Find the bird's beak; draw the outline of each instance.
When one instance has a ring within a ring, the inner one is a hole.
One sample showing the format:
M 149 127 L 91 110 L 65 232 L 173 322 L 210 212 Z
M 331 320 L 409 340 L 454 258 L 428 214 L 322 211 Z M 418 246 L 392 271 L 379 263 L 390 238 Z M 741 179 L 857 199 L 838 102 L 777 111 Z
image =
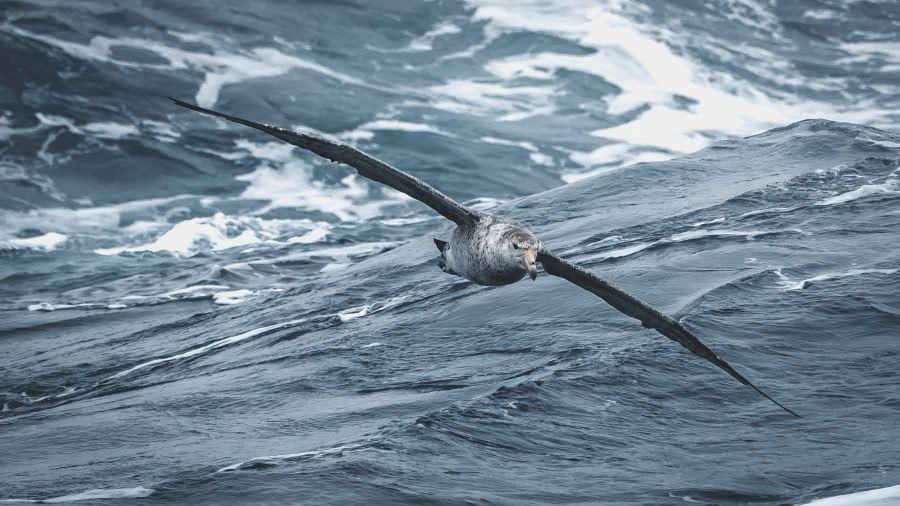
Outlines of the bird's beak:
M 536 264 L 535 263 L 536 259 L 535 252 L 530 249 L 525 249 L 523 253 L 524 261 L 526 267 L 532 280 L 535 280 L 537 276 Z

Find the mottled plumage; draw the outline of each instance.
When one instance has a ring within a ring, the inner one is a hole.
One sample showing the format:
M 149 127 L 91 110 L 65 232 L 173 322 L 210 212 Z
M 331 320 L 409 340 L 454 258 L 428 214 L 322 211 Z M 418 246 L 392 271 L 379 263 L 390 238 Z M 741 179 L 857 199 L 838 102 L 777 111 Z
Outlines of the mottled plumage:
M 445 272 L 460 276 L 478 284 L 494 286 L 512 284 L 528 274 L 533 280 L 537 277 L 536 262 L 541 262 L 546 273 L 563 278 L 601 298 L 619 311 L 640 321 L 644 327 L 654 329 L 725 371 L 740 382 L 751 387 L 787 412 L 799 416 L 764 393 L 703 344 L 700 340 L 673 318 L 660 312 L 616 287 L 602 278 L 554 255 L 526 228 L 511 219 L 481 212 L 467 208 L 417 178 L 350 146 L 337 142 L 224 114 L 181 101 L 172 99 L 177 105 L 251 127 L 335 162 L 344 163 L 356 169 L 360 175 L 389 186 L 422 202 L 458 225 L 448 241 L 434 239 L 441 254 L 440 268 Z
M 524 227 L 513 220 L 488 214 L 483 214 L 476 220 L 459 226 L 453 231 L 449 242 L 440 241 L 438 247 L 442 255 L 442 269 L 449 273 L 458 275 L 481 285 L 497 286 L 514 283 L 529 273 L 536 277 L 536 268 L 534 254 L 529 261 L 524 258 L 524 251 L 538 252 L 540 248 L 540 242 Z

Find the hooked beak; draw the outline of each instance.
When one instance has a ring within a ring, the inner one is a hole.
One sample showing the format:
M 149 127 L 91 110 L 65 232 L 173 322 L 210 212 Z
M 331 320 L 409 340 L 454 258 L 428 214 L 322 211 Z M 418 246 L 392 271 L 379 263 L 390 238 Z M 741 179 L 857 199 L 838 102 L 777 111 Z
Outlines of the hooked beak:
M 523 251 L 524 262 L 525 266 L 529 273 L 529 275 L 534 282 L 537 276 L 536 263 L 535 265 L 536 258 L 535 253 L 532 249 L 527 249 Z

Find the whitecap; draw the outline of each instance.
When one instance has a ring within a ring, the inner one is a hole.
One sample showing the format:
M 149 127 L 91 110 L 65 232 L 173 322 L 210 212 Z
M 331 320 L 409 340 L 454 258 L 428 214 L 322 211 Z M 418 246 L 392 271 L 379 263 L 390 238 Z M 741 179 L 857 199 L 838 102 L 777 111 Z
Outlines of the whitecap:
M 18 238 L 10 239 L 9 242 L 12 246 L 20 248 L 39 250 L 48 252 L 56 249 L 68 239 L 66 235 L 55 232 L 49 232 L 38 236 L 27 238 Z
M 735 50 L 750 58 L 743 63 L 749 72 L 781 87 L 774 89 L 739 78 L 725 70 L 718 70 L 689 56 L 683 34 L 658 24 L 648 26 L 639 20 L 648 18 L 649 8 L 636 2 L 614 1 L 586 9 L 575 0 L 517 2 L 515 9 L 500 0 L 469 0 L 476 21 L 485 21 L 485 39 L 492 40 L 504 33 L 533 32 L 554 34 L 594 51 L 582 54 L 530 51 L 487 62 L 485 68 L 498 82 L 453 81 L 430 90 L 437 96 L 435 107 L 453 112 L 511 119 L 522 111 L 522 117 L 554 111 L 559 69 L 598 76 L 619 90 L 607 98 L 606 112 L 615 116 L 635 112 L 627 122 L 592 131 L 592 135 L 610 140 L 614 146 L 585 153 L 575 152 L 569 156 L 588 171 L 568 172 L 562 179 L 573 183 L 585 172 L 591 175 L 643 161 L 656 161 L 703 148 L 716 138 L 735 137 L 815 116 L 891 128 L 895 112 L 861 101 L 844 104 L 800 98 L 780 91 L 786 86 L 846 90 L 846 79 L 809 80 L 788 61 L 769 50 L 744 43 L 739 49 L 721 48 L 721 59 L 733 60 Z M 757 2 L 730 1 L 722 13 L 731 20 L 779 37 L 780 26 L 770 8 Z M 851 48 L 873 54 L 898 54 L 892 44 Z M 526 77 L 529 86 L 516 86 Z M 714 50 L 716 44 L 704 44 Z
M 837 195 L 816 202 L 815 205 L 820 206 L 826 206 L 847 203 L 872 195 L 900 195 L 900 180 L 891 179 L 879 184 L 864 185 L 852 191 Z
M 371 308 L 371 306 L 364 306 L 350 309 L 339 312 L 337 315 L 342 322 L 347 322 L 360 317 L 366 316 Z
M 409 196 L 388 188 L 379 188 L 384 199 L 374 199 L 370 196 L 369 183 L 363 181 L 353 173 L 348 174 L 340 180 L 341 186 L 331 185 L 312 178 L 312 168 L 302 159 L 294 158 L 290 145 L 283 143 L 266 143 L 266 150 L 254 149 L 254 155 L 277 162 L 274 166 L 268 162 L 262 163 L 252 172 L 238 176 L 234 179 L 250 183 L 241 194 L 241 198 L 261 200 L 270 202 L 256 213 L 262 214 L 276 208 L 296 208 L 332 214 L 342 221 L 364 221 L 383 214 L 383 207 L 411 201 Z M 245 142 L 244 147 L 253 145 Z M 287 146 L 286 150 L 282 151 L 282 146 Z
M 316 257 L 329 257 L 341 264 L 348 263 L 351 257 L 366 256 L 390 248 L 397 246 L 400 242 L 383 241 L 378 242 L 362 243 L 346 246 L 334 247 L 297 251 L 293 251 L 286 255 L 281 257 L 257 260 L 246 262 L 250 265 L 267 265 L 304 260 Z
M 211 217 L 192 218 L 177 223 L 152 242 L 138 245 L 95 249 L 94 252 L 101 255 L 114 255 L 126 252 L 166 252 L 180 256 L 191 256 L 203 252 L 223 250 L 254 245 L 267 241 L 271 242 L 299 228 L 316 227 L 301 236 L 294 236 L 287 240 L 287 244 L 300 243 L 307 244 L 319 241 L 327 235 L 328 225 L 323 222 L 313 222 L 309 220 L 267 220 L 248 216 L 230 217 L 221 212 L 217 212 Z
M 310 231 L 301 236 L 292 237 L 286 242 L 289 244 L 308 244 L 321 241 L 329 234 L 326 228 L 321 227 Z
M 225 291 L 217 293 L 213 296 L 213 299 L 216 304 L 225 305 L 233 305 L 242 303 L 256 295 L 254 291 L 246 289 L 238 289 L 240 290 Z

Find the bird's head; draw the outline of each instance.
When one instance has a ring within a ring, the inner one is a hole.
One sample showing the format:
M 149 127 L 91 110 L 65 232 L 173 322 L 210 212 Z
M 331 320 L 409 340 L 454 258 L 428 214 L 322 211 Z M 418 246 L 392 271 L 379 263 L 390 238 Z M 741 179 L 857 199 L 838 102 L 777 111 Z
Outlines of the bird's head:
M 506 248 L 506 252 L 511 262 L 518 264 L 528 273 L 532 280 L 535 280 L 537 275 L 536 265 L 537 255 L 541 247 L 540 241 L 531 233 L 523 228 L 514 228 L 503 235 Z

